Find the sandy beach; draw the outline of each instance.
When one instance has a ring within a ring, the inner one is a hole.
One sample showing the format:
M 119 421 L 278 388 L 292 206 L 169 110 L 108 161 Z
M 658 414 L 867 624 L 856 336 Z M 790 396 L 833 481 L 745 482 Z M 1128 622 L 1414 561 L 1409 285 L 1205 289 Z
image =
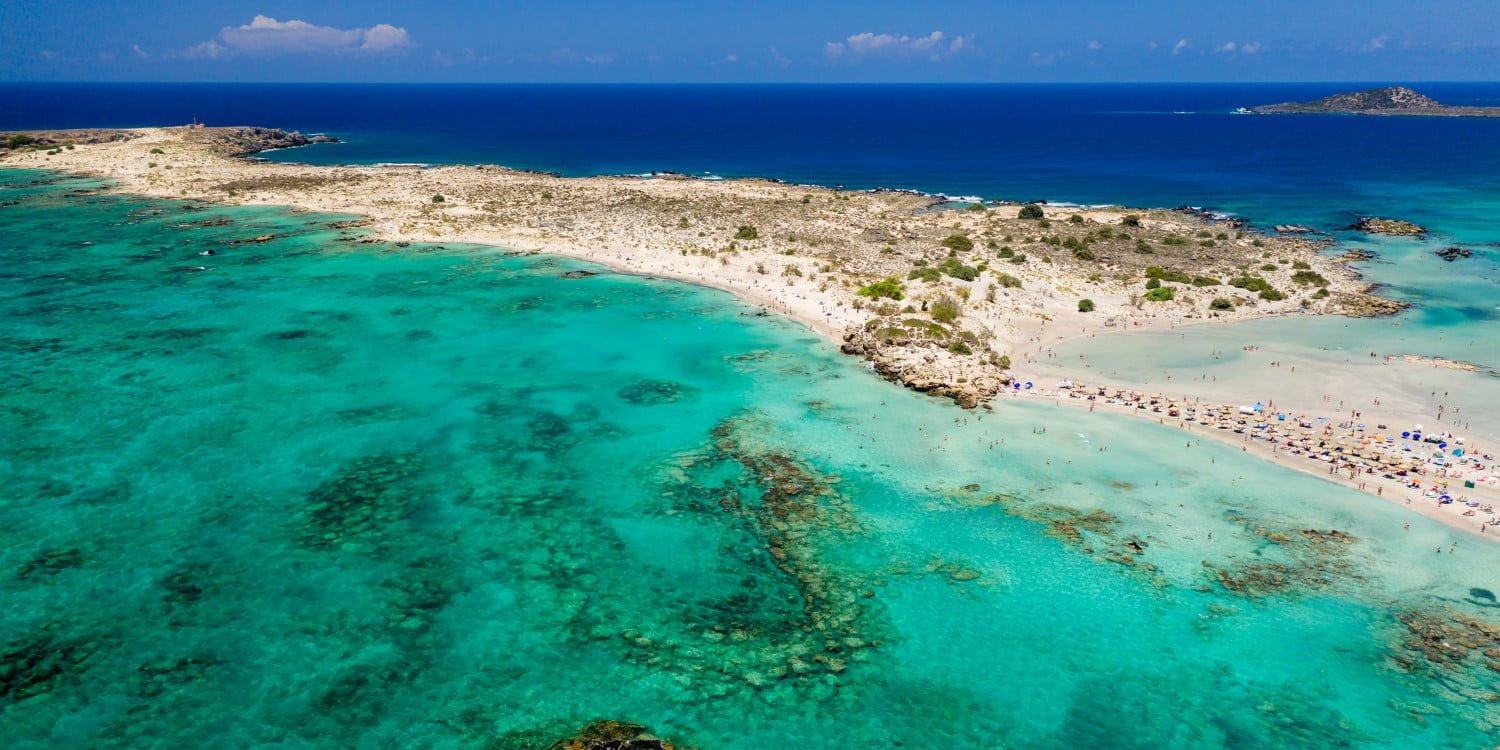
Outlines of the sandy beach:
M 1063 379 L 1106 385 L 1099 372 L 1047 356 L 1057 343 L 1106 331 L 1156 330 L 1286 315 L 1379 315 L 1401 309 L 1373 295 L 1367 284 L 1313 240 L 1262 234 L 1188 213 L 1115 207 L 1044 207 L 1044 218 L 1026 218 L 1020 205 L 952 206 L 938 198 L 902 191 L 844 191 L 759 180 L 705 181 L 677 175 L 567 178 L 490 166 L 321 167 L 237 158 L 260 147 L 254 134 L 212 129 L 152 128 L 69 148 L 13 150 L 0 157 L 3 166 L 62 170 L 107 178 L 124 191 L 160 197 L 241 205 L 272 205 L 361 217 L 370 242 L 399 246 L 411 243 L 470 243 L 582 258 L 627 273 L 669 278 L 726 290 L 757 306 L 799 320 L 849 353 L 868 358 L 884 377 L 973 407 L 1006 393 L 1137 414 L 1170 425 L 1174 420 L 1135 403 L 1055 388 Z M 1186 403 L 1234 407 L 1260 399 L 1321 425 L 1341 423 L 1357 403 L 1360 423 L 1388 425 L 1397 434 L 1429 411 L 1427 402 L 1399 396 L 1409 368 L 1433 366 L 1394 358 L 1375 381 L 1360 369 L 1303 364 L 1303 378 L 1277 378 L 1274 387 L 1247 392 L 1243 383 L 1174 382 L 1161 390 Z M 1437 507 L 1418 492 L 1360 468 L 1340 469 L 1347 455 L 1319 462 L 1283 449 L 1279 442 L 1181 418 L 1177 424 L 1191 434 L 1229 441 L 1269 460 L 1379 495 L 1432 517 L 1475 534 L 1491 515 L 1462 503 Z M 1497 443 L 1485 425 L 1465 431 L 1441 427 L 1468 441 L 1470 457 Z M 1489 506 L 1497 496 L 1489 487 L 1453 491 Z M 1437 480 L 1440 469 L 1427 460 L 1412 478 Z M 1034 380 L 1033 389 L 1014 390 L 1014 379 Z

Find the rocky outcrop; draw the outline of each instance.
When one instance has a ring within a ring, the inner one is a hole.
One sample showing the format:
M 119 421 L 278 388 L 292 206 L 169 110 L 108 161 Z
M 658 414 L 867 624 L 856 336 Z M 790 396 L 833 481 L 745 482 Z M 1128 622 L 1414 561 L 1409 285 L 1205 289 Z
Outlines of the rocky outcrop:
M 1375 258 L 1376 254 L 1368 250 L 1355 248 L 1348 250 L 1342 254 L 1334 258 L 1334 261 L 1343 263 L 1368 261 Z
M 245 156 L 274 149 L 297 147 L 317 143 L 337 143 L 339 139 L 325 135 L 305 135 L 297 131 L 286 131 L 274 128 L 252 127 L 218 127 L 214 128 L 187 128 L 183 140 L 205 144 L 216 153 L 233 156 Z
M 1332 312 L 1350 317 L 1379 317 L 1397 314 L 1411 306 L 1407 303 L 1373 295 L 1371 287 L 1358 294 L 1336 292 L 1331 294 L 1327 309 Z
M 1436 252 L 1437 256 L 1448 262 L 1452 262 L 1460 258 L 1469 258 L 1473 256 L 1473 251 L 1469 249 L 1454 246 L 1445 248 Z
M 1309 234 L 1316 233 L 1315 229 L 1306 226 L 1293 224 L 1280 224 L 1273 227 L 1277 232 L 1283 234 Z
M 1260 114 L 1335 114 L 1500 117 L 1500 107 L 1477 107 L 1444 105 L 1409 88 L 1396 86 L 1341 93 L 1309 102 L 1290 102 L 1252 107 L 1250 111 Z
M 548 750 L 690 750 L 651 734 L 644 726 L 623 721 L 605 720 L 584 726 L 575 736 L 555 742 Z
M 1418 236 L 1426 234 L 1427 230 L 1423 227 L 1414 223 L 1402 220 L 1373 217 L 1361 217 L 1353 224 L 1345 228 L 1346 230 L 1357 231 L 1372 234 L 1378 234 L 1398 236 Z
M 959 353 L 942 346 L 940 340 L 910 336 L 905 328 L 880 325 L 885 322 L 876 319 L 875 324 L 846 332 L 841 352 L 869 360 L 875 372 L 885 379 L 924 393 L 953 399 L 961 408 L 972 409 L 991 399 L 1013 380 L 996 362 L 977 359 L 980 355 Z

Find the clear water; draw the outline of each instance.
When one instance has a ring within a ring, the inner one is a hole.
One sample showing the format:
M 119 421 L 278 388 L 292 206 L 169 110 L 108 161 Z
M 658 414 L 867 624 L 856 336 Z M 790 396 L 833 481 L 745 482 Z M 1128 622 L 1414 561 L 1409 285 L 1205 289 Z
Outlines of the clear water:
M 212 208 L 91 192 L 85 179 L 0 171 L 0 320 L 0 596 L 0 742 L 9 747 L 540 747 L 590 718 L 630 719 L 707 750 L 766 747 L 1488 747 L 1500 722 L 1494 661 L 1467 649 L 1455 664 L 1437 664 L 1407 647 L 1402 612 L 1499 620 L 1500 552 L 1379 501 L 1134 419 L 1007 401 L 993 413 L 969 412 L 889 385 L 791 323 L 758 317 L 722 293 L 610 273 L 566 279 L 589 265 L 478 247 L 385 247 L 332 227 L 338 217 L 260 209 Z M 1356 541 L 1317 541 L 1307 530 L 1343 529 Z

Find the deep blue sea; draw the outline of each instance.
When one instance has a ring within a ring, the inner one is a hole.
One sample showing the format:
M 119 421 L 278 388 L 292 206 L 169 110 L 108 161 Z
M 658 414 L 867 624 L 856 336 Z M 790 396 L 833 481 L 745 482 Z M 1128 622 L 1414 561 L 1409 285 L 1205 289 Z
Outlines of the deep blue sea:
M 638 721 L 695 748 L 1486 748 L 1500 729 L 1500 549 L 1370 496 L 1135 418 L 1025 402 L 974 412 L 888 384 L 791 321 L 759 317 L 725 293 L 490 247 L 365 244 L 334 215 L 139 198 L 79 176 L 3 169 L 0 183 L 0 639 L 0 747 L 418 747 L 546 750 L 581 724 L 604 718 Z M 1255 321 L 1268 346 L 1339 347 L 1339 337 L 1496 359 L 1497 121 L 1230 116 L 1236 106 L 1326 94 L 1342 86 L 931 87 L 0 86 L 0 128 L 247 122 L 335 134 L 349 141 L 270 155 L 317 162 L 494 162 L 577 174 L 665 170 L 1004 197 L 1215 207 L 1261 222 L 1296 220 L 1333 231 L 1356 213 L 1392 214 L 1431 225 L 1427 241 L 1334 237 L 1380 253 L 1364 270 L 1419 306 L 1394 321 Z M 1500 85 L 1421 87 L 1452 103 L 1500 102 Z M 1198 357 L 1190 333 L 1171 345 L 1118 350 L 1115 359 Z M 1473 246 L 1477 257 L 1448 265 L 1430 253 L 1441 242 Z M 1470 397 L 1495 404 L 1493 380 L 1462 372 Z
M 1358 214 L 1398 211 L 1403 217 L 1463 229 L 1478 229 L 1429 200 L 1411 201 L 1409 191 L 1422 187 L 1444 202 L 1500 194 L 1500 120 L 1327 117 L 1249 117 L 1230 114 L 1236 107 L 1318 97 L 1363 85 L 1347 84 L 724 86 L 682 85 L 406 85 L 44 84 L 0 85 L 0 128 L 172 125 L 198 119 L 213 125 L 255 124 L 336 134 L 348 143 L 297 150 L 275 157 L 320 163 L 490 163 L 576 175 L 664 170 L 725 176 L 757 176 L 828 185 L 908 188 L 957 195 L 1170 207 L 1185 203 L 1239 213 L 1266 223 L 1294 221 L 1324 228 L 1340 227 Z M 1423 93 L 1452 104 L 1500 104 L 1500 83 L 1420 84 Z

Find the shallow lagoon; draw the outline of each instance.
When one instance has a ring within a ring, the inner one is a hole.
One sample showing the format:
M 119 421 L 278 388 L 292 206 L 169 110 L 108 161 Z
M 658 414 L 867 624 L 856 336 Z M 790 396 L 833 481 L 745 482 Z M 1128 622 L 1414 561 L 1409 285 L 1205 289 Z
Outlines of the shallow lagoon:
M 890 386 L 806 331 L 709 290 L 606 273 L 575 262 L 474 247 L 384 247 L 334 227 L 338 217 L 193 205 L 92 193 L 90 182 L 35 173 L 0 172 L 5 262 L 0 272 L 0 473 L 5 477 L 0 513 L 0 738 L 8 746 L 541 747 L 592 718 L 630 719 L 704 749 L 908 744 L 953 747 L 1479 747 L 1498 723 L 1496 674 L 1476 649 L 1447 657 L 1409 646 L 1404 614 L 1427 633 L 1453 615 L 1497 621 L 1500 551 L 1376 500 L 1135 419 L 1013 400 L 973 413 Z

